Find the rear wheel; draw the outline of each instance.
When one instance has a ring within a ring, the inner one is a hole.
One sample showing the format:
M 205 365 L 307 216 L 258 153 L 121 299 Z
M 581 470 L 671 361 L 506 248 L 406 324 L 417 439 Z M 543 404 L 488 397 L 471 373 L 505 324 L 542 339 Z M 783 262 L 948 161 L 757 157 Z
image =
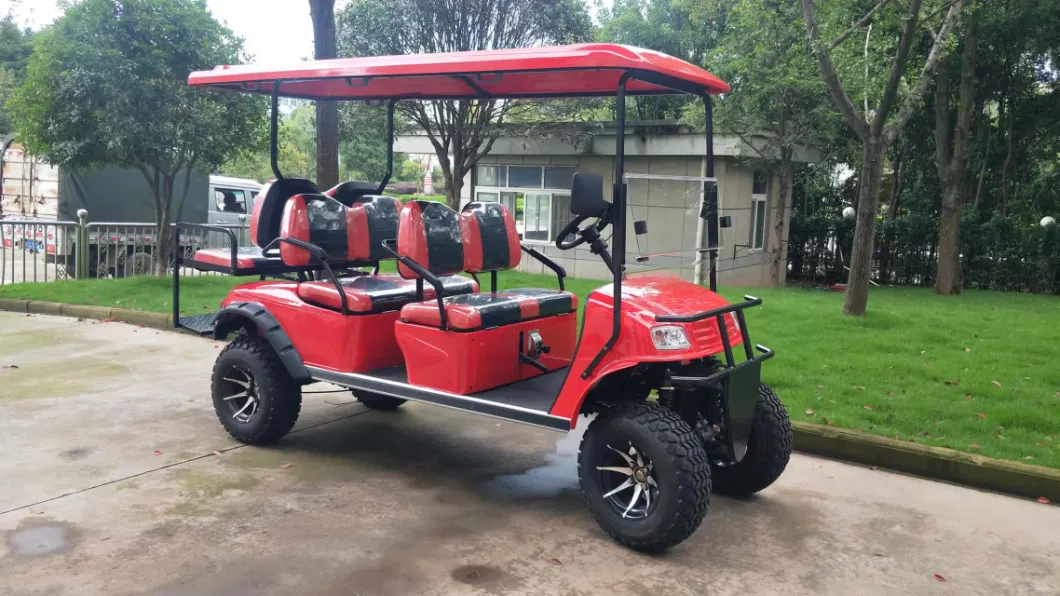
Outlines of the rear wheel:
M 649 552 L 661 552 L 685 540 L 701 523 L 708 509 L 711 488 L 710 467 L 701 442 L 688 425 L 675 413 L 656 404 L 637 403 L 624 405 L 600 415 L 591 423 L 582 440 L 578 466 L 581 486 L 589 509 L 602 528 L 617 541 L 634 549 Z
M 241 442 L 257 445 L 274 444 L 292 429 L 300 414 L 301 390 L 265 340 L 254 335 L 240 335 L 221 352 L 214 366 L 212 382 L 212 396 L 216 414 L 228 433 Z
M 357 390 L 353 392 L 356 399 L 370 409 L 384 411 L 392 411 L 396 409 L 406 402 L 406 400 L 381 394 Z
M 717 465 L 713 469 L 715 489 L 719 493 L 734 496 L 747 496 L 767 488 L 781 475 L 789 462 L 793 444 L 791 423 L 787 412 L 780 400 L 770 387 L 763 383 L 760 387 L 746 454 L 739 463 L 728 466 Z

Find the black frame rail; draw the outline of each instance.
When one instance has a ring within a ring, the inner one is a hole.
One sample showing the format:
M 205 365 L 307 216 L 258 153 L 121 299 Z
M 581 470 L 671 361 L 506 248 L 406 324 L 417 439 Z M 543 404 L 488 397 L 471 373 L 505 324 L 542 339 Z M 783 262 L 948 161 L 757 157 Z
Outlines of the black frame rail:
M 726 368 L 706 377 L 690 377 L 676 376 L 672 377 L 673 382 L 712 385 L 736 369 L 771 358 L 774 354 L 772 350 L 760 344 L 752 347 L 744 313 L 745 309 L 762 304 L 762 299 L 751 295 L 744 295 L 744 302 L 737 303 L 691 315 L 656 315 L 655 319 L 656 323 L 692 323 L 711 318 L 716 320 L 726 359 Z M 735 361 L 732 346 L 724 316 L 734 312 L 745 352 L 746 360 L 738 364 Z M 761 356 L 754 355 L 755 348 L 760 352 Z

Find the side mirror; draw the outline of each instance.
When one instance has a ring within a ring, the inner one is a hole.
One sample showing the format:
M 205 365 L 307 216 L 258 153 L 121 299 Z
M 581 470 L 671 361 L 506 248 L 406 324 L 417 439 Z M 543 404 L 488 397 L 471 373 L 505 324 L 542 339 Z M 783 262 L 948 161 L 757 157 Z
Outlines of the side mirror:
M 578 216 L 595 217 L 603 217 L 610 208 L 610 204 L 603 199 L 603 178 L 600 174 L 585 172 L 576 172 L 573 177 L 571 193 L 571 212 Z

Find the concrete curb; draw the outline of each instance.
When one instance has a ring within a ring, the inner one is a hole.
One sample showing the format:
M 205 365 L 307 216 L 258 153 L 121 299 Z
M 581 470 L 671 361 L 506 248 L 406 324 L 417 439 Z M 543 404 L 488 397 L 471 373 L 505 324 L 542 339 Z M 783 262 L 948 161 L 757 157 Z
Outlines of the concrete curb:
M 865 433 L 808 423 L 793 421 L 795 448 L 802 452 L 848 461 L 873 465 L 934 479 L 1036 499 L 1043 496 L 1055 502 L 1060 502 L 1060 470 L 985 457 L 955 450 L 918 444 Z
M 0 299 L 0 311 L 8 311 L 63 316 L 110 321 L 116 321 L 164 330 L 176 330 L 172 325 L 172 316 L 158 313 L 98 306 L 80 305 L 41 301 L 32 301 L 9 299 Z
M 934 479 L 1036 499 L 1043 496 L 1060 503 L 1060 470 L 989 458 L 959 451 L 906 442 L 866 433 L 809 423 L 793 421 L 795 449 L 805 453 L 881 467 Z M 118 321 L 175 332 L 171 315 L 124 309 L 0 298 L 0 310 Z

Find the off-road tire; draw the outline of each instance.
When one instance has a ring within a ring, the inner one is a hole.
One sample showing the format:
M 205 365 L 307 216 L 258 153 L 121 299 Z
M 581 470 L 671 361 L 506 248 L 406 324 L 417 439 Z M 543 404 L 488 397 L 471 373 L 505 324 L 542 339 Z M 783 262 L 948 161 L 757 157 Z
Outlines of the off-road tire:
M 353 392 L 355 398 L 362 404 L 370 409 L 382 411 L 393 411 L 406 402 L 406 400 L 372 392 L 358 390 Z
M 715 466 L 713 470 L 714 488 L 720 494 L 741 497 L 749 496 L 766 488 L 779 478 L 789 462 L 793 444 L 791 423 L 787 412 L 777 395 L 769 386 L 763 383 L 760 387 L 747 452 L 739 463 L 729 466 Z
M 294 381 L 269 344 L 259 336 L 241 334 L 224 348 L 216 360 L 212 377 L 212 397 L 218 419 L 230 435 L 241 442 L 254 445 L 274 445 L 293 428 L 299 416 L 302 398 L 300 386 Z M 224 375 L 232 364 L 238 364 L 250 372 L 256 386 L 259 401 L 258 412 L 250 421 L 245 423 L 234 419 L 222 392 L 225 384 Z
M 615 540 L 635 550 L 655 553 L 664 551 L 688 538 L 700 525 L 708 510 L 711 490 L 711 470 L 701 441 L 687 424 L 674 412 L 654 403 L 629 403 L 618 405 L 594 419 L 582 438 L 578 463 L 580 483 L 588 508 L 603 530 Z M 652 461 L 660 490 L 657 502 L 646 518 L 634 520 L 622 518 L 602 496 L 596 468 L 608 441 L 631 440 Z

